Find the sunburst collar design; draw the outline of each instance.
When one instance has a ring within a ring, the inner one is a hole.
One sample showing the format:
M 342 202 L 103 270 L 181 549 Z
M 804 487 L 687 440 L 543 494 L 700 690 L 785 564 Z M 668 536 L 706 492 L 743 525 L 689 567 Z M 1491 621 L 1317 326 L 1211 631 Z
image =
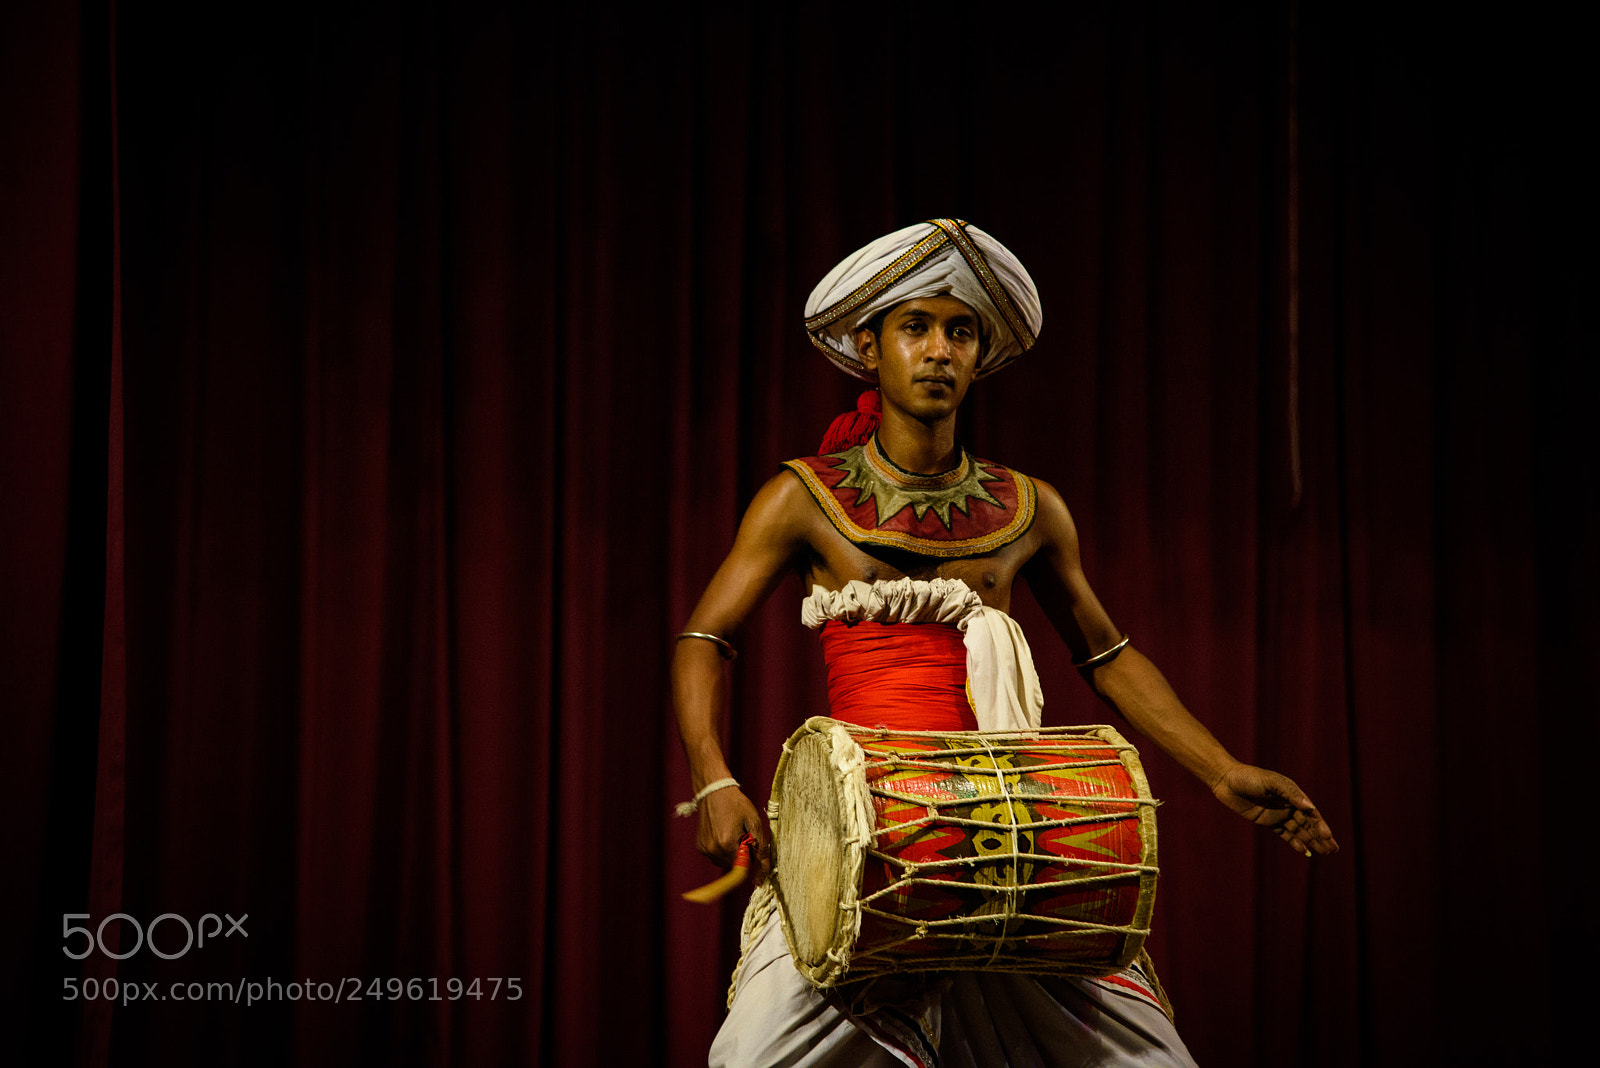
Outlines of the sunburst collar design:
M 872 500 L 876 510 L 876 527 L 907 507 L 913 508 L 915 520 L 922 521 L 931 508 L 946 528 L 950 529 L 952 506 L 970 515 L 969 500 L 975 499 L 1000 507 L 1005 507 L 983 486 L 985 482 L 999 481 L 1000 477 L 984 470 L 963 450 L 961 463 L 948 471 L 932 475 L 921 475 L 899 468 L 883 452 L 875 436 L 862 447 L 842 453 L 839 468 L 846 476 L 833 488 L 858 490 L 856 505 Z
M 795 471 L 838 531 L 851 542 L 896 548 L 924 555 L 950 558 L 986 554 L 1011 542 L 1027 530 L 1033 520 L 1036 492 L 1028 477 L 963 451 L 961 463 L 948 471 L 925 476 L 899 468 L 883 453 L 875 437 L 864 444 L 837 453 L 789 461 L 786 466 Z

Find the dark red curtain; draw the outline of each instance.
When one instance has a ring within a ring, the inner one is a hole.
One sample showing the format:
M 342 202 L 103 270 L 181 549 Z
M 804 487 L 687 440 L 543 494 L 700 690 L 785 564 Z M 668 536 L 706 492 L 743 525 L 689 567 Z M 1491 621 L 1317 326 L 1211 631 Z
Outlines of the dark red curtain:
M 974 449 L 1057 484 L 1074 510 L 1100 598 L 1236 754 L 1293 774 L 1325 808 L 1345 850 L 1310 865 L 1238 822 L 1158 752 L 1145 755 L 1162 808 L 1162 886 L 1152 947 L 1190 1045 L 1203 1065 L 1546 1064 L 1595 991 L 1586 790 L 1596 746 L 1597 579 L 1589 197 L 1573 36 L 1532 22 L 1476 25 L 1354 6 L 1077 4 L 1061 12 L 936 6 L 878 13 L 861 4 L 542 11 L 508 3 L 151 7 L 87 2 L 4 14 L 0 380 L 3 775 L 8 847 L 3 991 L 45 1064 L 696 1064 L 718 1024 L 742 901 L 694 908 L 676 894 L 714 874 L 668 809 L 688 791 L 667 702 L 668 643 L 730 542 L 742 506 L 785 457 L 807 453 L 856 389 L 809 348 L 799 322 L 805 293 L 839 256 L 888 229 L 937 214 L 972 219 L 1015 249 L 1041 287 L 1047 319 L 1037 350 L 973 394 L 963 431 Z M 824 701 L 818 660 L 787 586 L 741 636 L 728 750 L 746 784 L 769 781 L 781 740 Z M 1057 724 L 1105 720 L 1025 594 L 1018 597 Z M 259 982 L 264 1001 L 173 1001 L 172 984 Z M 181 954 L 182 926 L 208 915 L 248 919 Z M 77 962 L 73 925 L 100 929 L 105 944 Z

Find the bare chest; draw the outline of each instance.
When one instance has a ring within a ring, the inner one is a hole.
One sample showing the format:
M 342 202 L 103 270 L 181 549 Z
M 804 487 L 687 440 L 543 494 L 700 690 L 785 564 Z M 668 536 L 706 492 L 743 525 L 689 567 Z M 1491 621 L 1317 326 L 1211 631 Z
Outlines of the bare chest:
M 1009 610 L 1012 586 L 1029 553 L 1027 536 L 995 552 L 981 556 L 956 559 L 931 558 L 908 552 L 874 547 L 871 553 L 846 540 L 833 529 L 824 524 L 815 532 L 810 559 L 802 575 L 807 587 L 818 585 L 831 590 L 838 590 L 851 581 L 871 582 L 909 577 L 918 580 L 959 579 L 978 594 L 985 604 L 1003 611 Z

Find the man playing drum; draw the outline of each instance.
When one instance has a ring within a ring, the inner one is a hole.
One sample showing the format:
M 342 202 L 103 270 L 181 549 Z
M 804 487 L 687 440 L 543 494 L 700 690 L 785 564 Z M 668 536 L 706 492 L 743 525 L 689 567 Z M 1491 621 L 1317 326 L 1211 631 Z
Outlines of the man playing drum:
M 1338 850 L 1331 832 L 1309 797 L 1287 776 L 1239 762 L 1187 711 L 1158 669 L 1114 625 L 1082 574 L 1073 518 L 1054 487 L 966 453 L 955 440 L 956 412 L 970 384 L 1030 348 L 1042 322 L 1036 289 L 1020 261 L 982 230 L 956 220 L 933 220 L 889 234 L 847 258 L 818 285 L 805 309 L 812 339 L 839 367 L 877 385 L 857 415 L 839 420 L 817 456 L 794 461 L 762 487 L 744 517 L 735 542 L 679 637 L 673 669 L 674 700 L 699 806 L 698 848 L 725 867 L 748 835 L 764 864 L 769 854 L 766 821 L 734 781 L 717 739 L 729 637 L 790 571 L 798 572 L 808 591 L 802 619 L 820 631 L 829 670 L 830 716 L 870 727 L 961 732 L 1038 727 L 1042 700 L 1026 641 L 1007 615 L 1013 582 L 1022 576 L 1095 692 L 1209 787 L 1219 801 L 1308 856 Z M 1153 977 L 1139 964 L 1103 977 L 1035 976 L 979 971 L 879 980 L 869 992 L 818 992 L 792 967 L 768 883 L 753 895 L 730 1011 L 711 1053 L 712 1064 L 751 1066 L 942 1064 L 1192 1065 L 1162 1006 Z

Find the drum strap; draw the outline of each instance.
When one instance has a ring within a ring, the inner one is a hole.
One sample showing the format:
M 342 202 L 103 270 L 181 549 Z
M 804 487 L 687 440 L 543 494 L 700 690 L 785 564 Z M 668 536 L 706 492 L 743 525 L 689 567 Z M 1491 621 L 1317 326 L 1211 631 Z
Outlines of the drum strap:
M 734 968 L 727 994 L 727 1006 L 731 1009 L 746 962 L 750 957 L 777 909 L 777 900 L 773 880 L 767 879 L 760 883 L 754 890 L 744 913 L 740 936 L 740 957 Z

